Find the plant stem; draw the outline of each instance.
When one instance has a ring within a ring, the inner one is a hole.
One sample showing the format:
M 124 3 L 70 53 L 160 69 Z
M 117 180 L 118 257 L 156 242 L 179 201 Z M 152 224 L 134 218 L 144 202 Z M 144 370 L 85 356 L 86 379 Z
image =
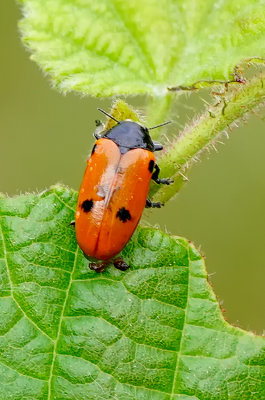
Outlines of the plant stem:
M 147 118 L 145 124 L 148 128 L 159 124 L 165 122 L 170 119 L 169 117 L 172 104 L 175 99 L 174 93 L 168 93 L 167 95 L 160 97 L 154 97 L 148 98 L 148 105 L 146 111 Z M 165 133 L 165 127 L 161 128 L 158 128 L 151 131 L 151 135 L 153 140 L 159 140 L 162 132 Z M 170 130 L 170 124 L 169 127 Z
M 169 177 L 175 180 L 173 185 L 169 186 L 152 184 L 150 191 L 151 200 L 165 202 L 175 195 L 181 186 L 184 178 L 179 173 L 188 168 L 191 160 L 204 149 L 219 135 L 236 121 L 242 119 L 242 117 L 259 105 L 265 100 L 265 70 L 263 72 L 248 81 L 244 84 L 229 84 L 229 90 L 222 96 L 220 96 L 221 101 L 215 105 L 211 105 L 209 110 L 196 118 L 191 125 L 189 125 L 163 154 L 159 160 L 159 165 L 164 177 Z

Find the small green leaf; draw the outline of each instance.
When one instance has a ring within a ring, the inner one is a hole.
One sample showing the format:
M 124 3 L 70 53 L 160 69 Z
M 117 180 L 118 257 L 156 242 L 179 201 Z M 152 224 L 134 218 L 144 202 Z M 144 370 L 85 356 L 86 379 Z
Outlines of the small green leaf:
M 161 1 L 147 0 L 143 1 L 105 0 L 98 1 L 86 0 L 73 1 L 59 0 L 19 0 L 23 6 L 24 17 L 20 24 L 24 42 L 32 52 L 32 57 L 51 77 L 55 85 L 62 91 L 74 90 L 93 95 L 108 96 L 115 94 L 134 94 L 139 93 L 164 94 L 169 86 L 189 85 L 196 81 L 204 79 L 211 80 L 221 79 L 230 80 L 233 67 L 244 59 L 250 57 L 265 57 L 265 9 L 263 0 L 238 0 L 235 4 L 228 0 L 219 2 L 200 0 L 190 1 L 165 0 Z
M 76 245 L 74 229 L 68 223 L 73 219 L 77 193 L 62 187 L 55 187 L 39 195 L 27 195 L 14 198 L 0 197 L 0 400 L 108 400 L 262 400 L 265 396 L 265 339 L 231 326 L 223 318 L 214 294 L 207 281 L 207 275 L 201 255 L 186 239 L 169 236 L 152 228 L 139 228 L 123 252 L 124 257 L 132 267 L 126 272 L 121 272 L 111 266 L 101 275 L 88 269 L 88 262 Z

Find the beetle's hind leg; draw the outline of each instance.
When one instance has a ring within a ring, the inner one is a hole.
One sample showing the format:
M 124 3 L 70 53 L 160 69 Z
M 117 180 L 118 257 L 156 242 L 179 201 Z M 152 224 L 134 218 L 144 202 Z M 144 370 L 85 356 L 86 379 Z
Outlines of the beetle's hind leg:
M 109 261 L 100 261 L 98 262 L 90 262 L 89 264 L 89 268 L 94 271 L 98 273 L 104 272 L 104 271 L 106 268 L 110 263 Z M 129 265 L 125 263 L 123 259 L 122 258 L 118 258 L 114 260 L 113 263 L 115 267 L 116 268 L 122 271 L 126 271 L 129 267 Z
M 116 268 L 122 271 L 126 271 L 129 267 L 129 265 L 125 263 L 123 259 L 122 258 L 118 258 L 114 260 L 113 263 L 115 267 Z
M 153 202 L 148 198 L 146 199 L 146 203 L 145 207 L 148 208 L 160 208 L 165 205 L 163 204 L 165 203 L 157 202 Z
M 89 264 L 89 268 L 94 271 L 98 273 L 99 273 L 103 272 L 109 263 L 110 262 L 102 261 L 97 263 L 95 262 L 90 262 Z
M 155 170 L 153 174 L 152 175 L 152 181 L 153 179 L 156 183 L 160 184 L 164 184 L 169 185 L 173 183 L 174 181 L 172 179 L 168 178 L 164 178 L 160 179 L 159 177 L 160 169 L 158 165 L 156 163 L 155 165 Z

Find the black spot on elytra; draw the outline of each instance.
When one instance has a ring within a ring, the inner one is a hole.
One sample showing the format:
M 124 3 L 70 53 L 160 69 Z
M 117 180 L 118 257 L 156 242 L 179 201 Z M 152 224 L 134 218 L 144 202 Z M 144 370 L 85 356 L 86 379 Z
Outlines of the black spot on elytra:
M 88 200 L 89 199 L 85 200 L 82 204 L 81 207 L 85 213 L 89 212 L 92 208 L 93 207 L 93 203 L 92 199 Z
M 94 153 L 97 146 L 96 143 L 93 147 L 91 154 L 92 156 L 93 154 Z
M 116 215 L 116 217 L 118 217 L 121 221 L 125 223 L 126 221 L 131 220 L 131 215 L 129 211 L 130 210 L 125 209 L 125 207 L 121 207 L 118 211 Z
M 148 168 L 151 173 L 153 172 L 154 166 L 155 162 L 154 164 L 154 160 L 150 160 Z

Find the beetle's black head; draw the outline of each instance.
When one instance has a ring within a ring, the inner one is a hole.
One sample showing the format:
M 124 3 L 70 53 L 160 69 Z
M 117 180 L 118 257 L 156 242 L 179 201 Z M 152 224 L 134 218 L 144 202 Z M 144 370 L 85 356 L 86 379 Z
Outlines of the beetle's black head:
M 112 128 L 104 133 L 102 137 L 107 138 L 113 141 L 117 144 L 120 149 L 121 155 L 132 149 L 141 148 L 153 152 L 158 150 L 162 150 L 162 145 L 152 141 L 149 132 L 148 128 L 145 127 L 136 122 L 128 120 L 121 121 Z

